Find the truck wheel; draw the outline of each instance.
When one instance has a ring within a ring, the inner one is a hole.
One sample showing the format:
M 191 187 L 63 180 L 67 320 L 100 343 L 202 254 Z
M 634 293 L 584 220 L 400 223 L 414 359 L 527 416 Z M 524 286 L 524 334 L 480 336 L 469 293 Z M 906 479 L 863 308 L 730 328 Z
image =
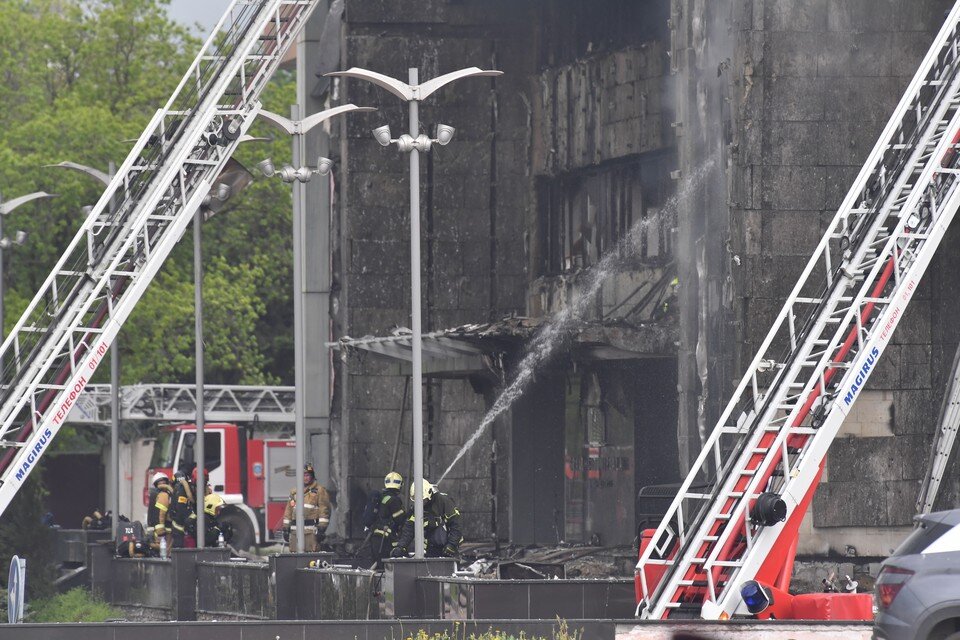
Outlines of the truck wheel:
M 255 544 L 254 535 L 254 530 L 249 520 L 243 513 L 235 512 L 220 515 L 220 521 L 232 528 L 232 537 L 228 544 L 238 551 L 245 551 Z

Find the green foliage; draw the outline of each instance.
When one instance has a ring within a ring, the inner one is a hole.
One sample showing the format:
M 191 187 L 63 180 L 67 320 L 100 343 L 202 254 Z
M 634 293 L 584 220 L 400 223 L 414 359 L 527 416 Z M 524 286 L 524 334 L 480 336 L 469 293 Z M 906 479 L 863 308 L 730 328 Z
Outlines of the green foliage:
M 26 245 L 6 252 L 4 326 L 8 329 L 16 322 L 81 224 L 80 208 L 96 203 L 102 190 L 98 183 L 78 173 L 42 167 L 68 160 L 105 170 L 111 161 L 119 167 L 129 149 L 157 108 L 164 104 L 201 45 L 188 29 L 169 20 L 163 0 L 19 0 L 0 4 L 0 128 L 0 196 L 13 197 L 39 190 L 60 194 L 56 199 L 22 206 L 4 220 L 4 231 L 25 230 L 29 235 Z M 289 185 L 262 178 L 231 200 L 230 206 L 203 225 L 206 370 L 210 383 L 292 383 L 292 257 Z M 189 229 L 121 332 L 122 382 L 191 382 L 194 376 L 192 234 Z M 258 124 L 251 133 L 274 138 L 272 142 L 242 145 L 235 157 L 248 168 L 269 155 L 279 164 L 289 160 L 289 140 Z M 280 72 L 261 97 L 266 109 L 286 114 L 295 98 L 295 79 L 290 72 Z M 108 380 L 107 367 L 101 367 L 96 379 Z
M 465 625 L 455 623 L 452 635 L 446 631 L 441 633 L 437 632 L 431 634 L 421 628 L 414 634 L 405 636 L 405 640 L 582 640 L 582 630 L 571 630 L 565 620 L 557 619 L 557 625 L 553 630 L 550 639 L 538 636 L 528 636 L 524 631 L 516 636 L 491 628 L 481 633 L 468 633 Z
M 97 596 L 84 588 L 78 587 L 64 593 L 33 603 L 29 608 L 29 622 L 36 623 L 55 623 L 100 622 L 123 617 L 123 613 L 119 610 L 112 607 Z
M 53 552 L 54 538 L 52 530 L 42 524 L 42 518 L 45 513 L 44 500 L 47 494 L 43 483 L 41 470 L 37 468 L 31 474 L 28 480 L 16 495 L 0 521 L 0 575 L 6 587 L 7 572 L 12 556 L 17 555 L 26 559 L 27 573 L 27 597 L 32 600 L 50 597 L 54 591 L 53 582 L 56 577 L 56 568 L 53 563 Z

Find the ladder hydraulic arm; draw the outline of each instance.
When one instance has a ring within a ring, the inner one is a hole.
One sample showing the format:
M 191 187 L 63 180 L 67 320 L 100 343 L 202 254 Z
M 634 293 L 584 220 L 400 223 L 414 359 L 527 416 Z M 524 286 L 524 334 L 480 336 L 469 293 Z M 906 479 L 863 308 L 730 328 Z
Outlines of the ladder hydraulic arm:
M 158 110 L 67 249 L 0 348 L 0 465 L 0 511 L 1 515 L 51 442 L 106 354 L 116 334 L 206 198 L 211 185 L 260 111 L 259 95 L 316 5 L 318 0 L 233 0 L 165 106 Z
M 950 13 L 944 25 L 754 358 L 659 526 L 642 545 L 636 572 L 638 610 L 644 618 L 692 617 L 725 618 L 745 611 L 739 587 L 753 579 L 787 591 L 800 522 L 818 484 L 827 450 L 893 334 L 960 203 L 957 156 L 960 127 L 960 76 L 958 70 L 960 3 Z

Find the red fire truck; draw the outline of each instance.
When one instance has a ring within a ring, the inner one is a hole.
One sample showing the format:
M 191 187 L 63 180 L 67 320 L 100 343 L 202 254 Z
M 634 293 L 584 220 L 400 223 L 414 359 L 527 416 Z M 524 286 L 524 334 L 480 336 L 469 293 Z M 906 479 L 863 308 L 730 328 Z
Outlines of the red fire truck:
M 238 549 L 246 549 L 255 544 L 263 544 L 275 538 L 272 534 L 280 529 L 285 504 L 300 474 L 295 467 L 295 442 L 291 439 L 260 439 L 252 437 L 252 432 L 233 424 L 211 423 L 204 426 L 204 464 L 212 490 L 221 495 L 226 503 L 221 519 L 229 523 L 234 531 L 233 546 Z M 149 478 L 158 471 L 164 471 L 172 477 L 180 469 L 190 474 L 196 465 L 194 450 L 196 438 L 196 424 L 182 424 L 164 427 L 155 443 L 152 458 L 146 473 L 143 495 L 144 505 L 148 503 L 150 487 Z

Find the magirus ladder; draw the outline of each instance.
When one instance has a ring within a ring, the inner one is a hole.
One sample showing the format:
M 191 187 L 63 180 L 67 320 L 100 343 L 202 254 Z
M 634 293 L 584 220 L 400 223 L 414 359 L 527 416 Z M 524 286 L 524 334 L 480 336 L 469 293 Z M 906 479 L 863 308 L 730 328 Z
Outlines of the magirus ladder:
M 754 579 L 787 591 L 799 525 L 818 483 L 827 449 L 881 356 L 960 204 L 956 148 L 960 137 L 960 81 L 958 66 L 960 5 L 953 9 L 869 157 L 725 409 L 660 525 L 642 548 L 636 572 L 638 611 L 645 618 L 691 617 L 722 618 L 745 612 L 739 591 L 744 582 Z
M 949 381 L 941 406 L 935 434 L 917 502 L 917 514 L 931 513 L 950 459 L 953 453 L 957 433 L 960 428 L 960 346 L 957 347 Z
M 121 326 L 209 193 L 210 187 L 260 110 L 259 95 L 316 5 L 317 0 L 234 0 L 165 106 L 158 110 L 52 272 L 0 347 L 0 492 L 0 515 L 4 511 L 58 431 L 103 358 Z

